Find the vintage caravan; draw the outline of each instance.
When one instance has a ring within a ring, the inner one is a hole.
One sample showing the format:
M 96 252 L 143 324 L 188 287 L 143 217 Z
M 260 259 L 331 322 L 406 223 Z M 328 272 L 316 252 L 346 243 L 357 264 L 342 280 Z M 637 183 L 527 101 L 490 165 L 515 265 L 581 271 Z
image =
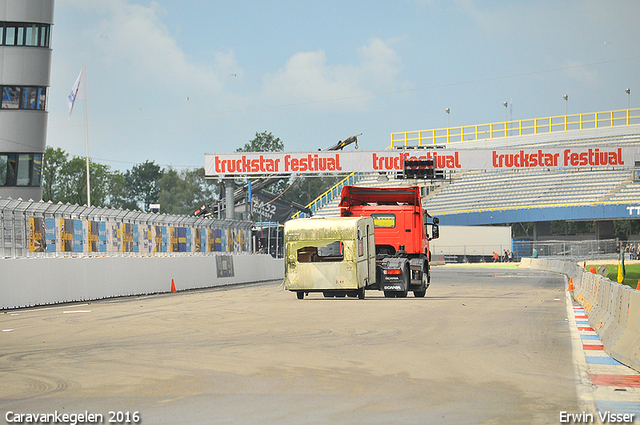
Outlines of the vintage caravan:
M 287 221 L 284 226 L 285 250 L 285 288 L 297 294 L 298 300 L 312 292 L 322 292 L 325 297 L 341 297 L 348 296 L 364 298 L 365 287 L 375 284 L 376 274 L 374 225 L 372 217 L 314 217 Z

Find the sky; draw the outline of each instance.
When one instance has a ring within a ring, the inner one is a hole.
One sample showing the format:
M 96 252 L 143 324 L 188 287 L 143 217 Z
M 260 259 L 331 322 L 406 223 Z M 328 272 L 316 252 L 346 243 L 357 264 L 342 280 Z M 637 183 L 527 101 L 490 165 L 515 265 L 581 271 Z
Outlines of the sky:
M 359 133 L 359 149 L 380 150 L 389 146 L 391 133 L 514 120 L 640 107 L 640 32 L 637 28 L 640 6 L 638 0 L 561 0 L 547 1 L 489 0 L 301 1 L 285 0 L 255 1 L 231 0 L 55 0 L 47 145 L 77 156 L 85 156 L 85 106 L 86 102 L 89 157 L 118 171 L 146 161 L 177 169 L 204 167 L 204 153 L 231 153 L 266 130 L 282 140 L 287 151 L 315 151 Z M 71 118 L 66 99 L 84 64 L 86 68 L 86 97 L 76 102 Z

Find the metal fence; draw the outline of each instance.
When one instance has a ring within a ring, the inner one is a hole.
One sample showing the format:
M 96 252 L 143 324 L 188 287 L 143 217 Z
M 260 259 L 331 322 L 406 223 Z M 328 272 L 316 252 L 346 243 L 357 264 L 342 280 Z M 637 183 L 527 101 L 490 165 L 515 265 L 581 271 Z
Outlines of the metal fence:
M 253 252 L 251 232 L 252 223 L 247 221 L 221 220 L 188 216 L 161 214 L 107 208 L 91 207 L 58 203 L 0 199 L 0 258 L 36 257 L 41 256 L 138 256 L 203 255 L 224 252 Z
M 513 251 L 520 257 L 564 257 L 580 259 L 592 259 L 613 257 L 617 256 L 620 248 L 619 241 L 612 239 L 607 240 L 558 241 L 513 241 Z
M 550 240 L 546 241 L 534 241 L 513 239 L 511 246 L 483 245 L 467 245 L 440 247 L 432 255 L 440 256 L 447 262 L 494 262 L 491 250 L 497 250 L 499 257 L 498 261 L 502 262 L 505 249 L 513 252 L 513 261 L 518 261 L 524 257 L 549 258 L 560 258 L 572 261 L 595 259 L 616 259 L 621 248 L 626 245 L 615 239 L 603 240 L 559 241 Z M 629 253 L 626 258 L 631 259 L 636 255 Z

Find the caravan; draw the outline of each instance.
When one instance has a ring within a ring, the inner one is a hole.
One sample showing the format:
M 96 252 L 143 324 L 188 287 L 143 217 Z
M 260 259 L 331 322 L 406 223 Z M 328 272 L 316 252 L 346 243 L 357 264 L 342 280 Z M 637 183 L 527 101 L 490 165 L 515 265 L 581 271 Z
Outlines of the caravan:
M 340 297 L 349 296 L 364 299 L 365 287 L 376 283 L 375 243 L 373 218 L 367 217 L 314 217 L 294 220 L 285 223 L 285 288 L 297 294 L 298 299 L 302 299 L 311 292 L 322 292 L 325 297 Z

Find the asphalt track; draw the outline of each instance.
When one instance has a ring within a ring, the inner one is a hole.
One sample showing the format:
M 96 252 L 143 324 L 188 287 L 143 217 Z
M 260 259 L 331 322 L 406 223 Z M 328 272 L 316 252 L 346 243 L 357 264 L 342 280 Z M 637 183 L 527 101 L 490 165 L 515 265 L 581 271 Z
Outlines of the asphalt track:
M 538 424 L 558 423 L 560 411 L 580 412 L 563 278 L 549 273 L 509 269 L 434 267 L 426 298 L 384 298 L 381 292 L 367 290 L 366 299 L 326 299 L 315 293 L 301 301 L 274 282 L 264 284 L 11 311 L 0 314 L 0 410 L 4 424 L 8 412 L 15 414 L 37 413 L 100 414 L 108 424 L 111 412 L 138 413 L 142 424 Z

